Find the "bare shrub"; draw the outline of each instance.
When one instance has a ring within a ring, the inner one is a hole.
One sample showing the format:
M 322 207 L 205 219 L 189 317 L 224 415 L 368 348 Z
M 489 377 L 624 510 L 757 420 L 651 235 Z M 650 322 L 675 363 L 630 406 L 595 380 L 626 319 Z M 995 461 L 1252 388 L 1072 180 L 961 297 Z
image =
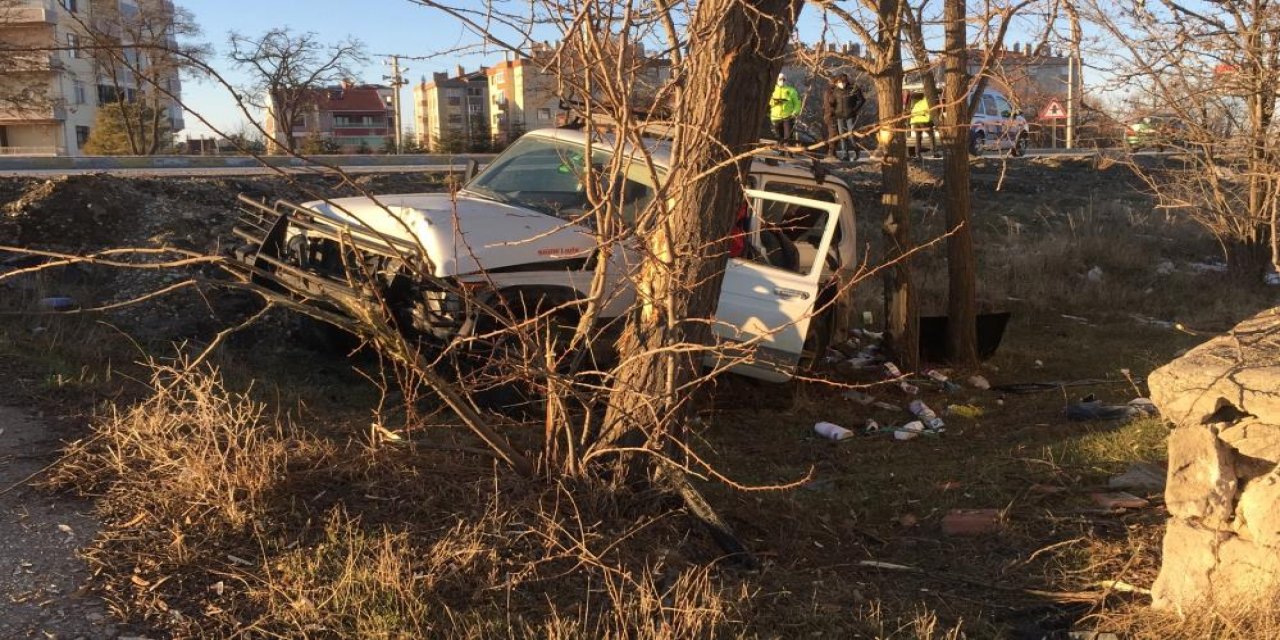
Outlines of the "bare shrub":
M 75 487 L 87 493 L 109 491 L 124 504 L 133 504 L 161 518 L 196 518 L 241 529 L 263 512 L 262 497 L 273 487 L 288 464 L 291 450 L 302 445 L 301 441 L 290 437 L 279 423 L 264 419 L 265 406 L 245 394 L 227 390 L 216 367 L 187 368 L 151 363 L 153 394 L 142 402 L 123 408 L 114 405 L 98 420 L 92 437 L 71 444 L 48 481 L 52 486 Z

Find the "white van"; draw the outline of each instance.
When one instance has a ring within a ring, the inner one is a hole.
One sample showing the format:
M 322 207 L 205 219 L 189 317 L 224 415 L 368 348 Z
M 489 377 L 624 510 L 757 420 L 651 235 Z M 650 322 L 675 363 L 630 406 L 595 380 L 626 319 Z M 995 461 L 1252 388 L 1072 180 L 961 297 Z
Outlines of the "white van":
M 326 297 L 354 294 L 344 247 L 354 242 L 363 250 L 367 273 L 388 274 L 385 296 L 402 329 L 443 342 L 474 335 L 485 322 L 485 308 L 569 309 L 589 296 L 598 261 L 607 259 L 609 280 L 599 315 L 607 320 L 629 311 L 636 297 L 632 276 L 641 248 L 623 244 L 622 250 L 600 253 L 582 180 L 588 148 L 595 166 L 610 166 L 613 153 L 636 157 L 626 174 L 624 218 L 629 223 L 657 191 L 653 176 L 633 146 L 581 130 L 549 129 L 526 133 L 457 192 L 383 196 L 379 203 L 361 196 L 272 207 L 242 198 L 257 230 L 269 229 L 260 241 L 247 229 L 237 233 L 260 244 L 250 258 L 256 266 L 307 295 L 308 304 L 323 304 Z M 713 352 L 731 372 L 779 383 L 791 378 L 801 366 L 826 354 L 826 345 L 843 341 L 852 304 L 852 280 L 859 264 L 852 193 L 845 181 L 784 159 L 761 159 L 752 163 L 743 253 L 727 261 L 712 333 L 723 348 Z M 400 262 L 421 253 L 432 269 L 431 278 L 404 281 Z M 661 176 L 671 164 L 667 142 L 648 138 L 649 156 Z
M 979 156 L 987 150 L 1007 151 L 1013 156 L 1025 155 L 1029 141 L 1028 125 L 1021 113 L 999 89 L 986 87 L 971 117 L 969 151 L 971 155 Z M 907 97 L 924 91 L 921 83 L 904 86 L 904 93 Z M 916 145 L 915 134 L 908 132 L 907 145 L 909 151 L 914 151 Z M 926 134 L 921 137 L 921 143 L 926 150 L 932 150 L 931 138 Z M 911 104 L 909 99 L 905 108 L 909 114 Z M 942 143 L 939 131 L 938 144 Z M 942 84 L 937 89 L 942 92 Z

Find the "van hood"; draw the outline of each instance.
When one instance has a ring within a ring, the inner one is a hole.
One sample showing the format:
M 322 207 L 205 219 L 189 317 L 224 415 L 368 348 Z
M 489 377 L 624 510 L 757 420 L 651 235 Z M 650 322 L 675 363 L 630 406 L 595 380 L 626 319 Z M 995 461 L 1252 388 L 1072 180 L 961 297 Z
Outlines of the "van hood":
M 595 249 L 596 241 L 590 229 L 543 213 L 463 194 L 427 193 L 384 196 L 343 198 L 307 203 L 303 205 L 336 223 L 358 231 L 362 229 L 412 245 L 420 244 L 432 263 L 434 275 L 442 278 L 521 265 L 588 258 Z

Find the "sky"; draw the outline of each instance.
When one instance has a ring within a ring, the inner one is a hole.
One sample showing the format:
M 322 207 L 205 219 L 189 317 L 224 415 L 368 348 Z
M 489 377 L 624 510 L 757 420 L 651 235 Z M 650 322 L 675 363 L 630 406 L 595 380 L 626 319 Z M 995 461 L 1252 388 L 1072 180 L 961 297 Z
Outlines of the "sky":
M 450 71 L 460 64 L 470 69 L 502 60 L 502 50 L 492 47 L 486 52 L 452 53 L 456 49 L 477 44 L 479 38 L 465 31 L 457 20 L 407 0 L 178 0 L 178 4 L 191 12 L 203 32 L 202 40 L 212 45 L 214 52 L 209 64 L 230 83 L 239 87 L 249 85 L 250 77 L 232 67 L 226 58 L 228 33 L 234 31 L 247 36 L 257 36 L 271 28 L 286 27 L 297 32 L 315 32 L 323 42 L 337 42 L 350 36 L 363 41 L 371 61 L 359 71 L 358 82 L 385 83 L 390 71 L 386 57 L 391 54 L 423 59 L 402 62 L 402 73 L 411 84 L 402 89 L 402 121 L 412 125 L 412 85 L 438 71 Z M 182 98 L 189 108 L 226 133 L 237 131 L 245 120 L 227 88 L 211 80 L 185 79 Z M 801 41 L 817 41 L 823 30 L 817 11 L 802 12 L 799 31 Z M 191 114 L 180 137 L 212 135 L 210 127 Z M 834 42 L 849 40 L 849 34 L 837 32 L 826 37 Z M 480 7 L 482 0 L 454 0 L 460 6 Z M 528 4 L 519 0 L 499 0 L 512 2 L 513 11 Z M 548 32 L 537 37 L 554 38 Z

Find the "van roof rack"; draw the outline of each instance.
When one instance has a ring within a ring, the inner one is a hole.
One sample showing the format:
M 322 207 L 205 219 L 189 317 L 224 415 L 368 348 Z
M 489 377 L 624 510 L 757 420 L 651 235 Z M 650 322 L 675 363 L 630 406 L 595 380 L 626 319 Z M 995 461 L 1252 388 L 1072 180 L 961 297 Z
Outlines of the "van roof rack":
M 824 182 L 826 177 L 831 173 L 828 167 L 809 153 L 814 150 L 806 146 L 797 151 L 788 151 L 776 146 L 762 147 L 752 152 L 752 157 L 773 166 L 781 164 L 787 164 L 809 170 L 816 182 L 820 183 Z

